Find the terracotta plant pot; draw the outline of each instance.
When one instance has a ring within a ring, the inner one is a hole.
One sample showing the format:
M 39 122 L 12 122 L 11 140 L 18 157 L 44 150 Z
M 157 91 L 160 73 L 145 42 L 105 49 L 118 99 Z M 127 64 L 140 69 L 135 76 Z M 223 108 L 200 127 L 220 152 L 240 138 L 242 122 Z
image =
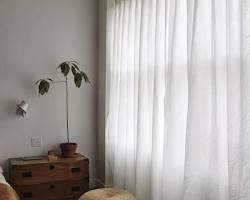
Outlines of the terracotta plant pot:
M 62 157 L 67 158 L 71 158 L 76 157 L 76 155 L 77 143 L 61 143 L 60 146 L 62 153 Z

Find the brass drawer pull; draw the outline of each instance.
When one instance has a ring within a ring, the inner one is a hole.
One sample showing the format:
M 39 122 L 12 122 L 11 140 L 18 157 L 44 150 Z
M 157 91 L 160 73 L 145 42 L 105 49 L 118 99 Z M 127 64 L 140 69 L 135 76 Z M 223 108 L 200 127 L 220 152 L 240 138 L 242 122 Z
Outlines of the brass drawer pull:
M 56 187 L 54 185 L 50 185 L 50 189 L 54 189 Z
M 80 167 L 73 167 L 71 170 L 72 173 L 79 173 L 81 171 Z
M 23 192 L 23 195 L 22 193 L 23 198 L 32 198 L 32 192 Z
M 72 188 L 72 192 L 80 191 L 80 186 L 73 186 Z
M 22 175 L 23 179 L 24 178 L 32 177 L 32 172 L 23 172 Z
M 55 166 L 54 165 L 50 165 L 49 168 L 51 170 L 55 169 Z

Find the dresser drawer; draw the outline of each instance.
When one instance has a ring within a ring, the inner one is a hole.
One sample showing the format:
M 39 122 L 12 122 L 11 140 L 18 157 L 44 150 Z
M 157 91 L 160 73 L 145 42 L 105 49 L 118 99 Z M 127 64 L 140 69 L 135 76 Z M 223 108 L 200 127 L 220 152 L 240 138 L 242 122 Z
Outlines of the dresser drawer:
M 13 165 L 11 171 L 11 181 L 13 185 L 26 185 L 39 184 L 54 181 L 75 180 L 79 180 L 83 179 L 88 178 L 88 164 L 89 163 L 84 160 L 82 161 L 78 161 L 70 163 L 50 163 L 38 164 L 17 166 Z
M 61 182 L 53 182 L 42 184 L 31 185 L 23 186 L 16 186 L 14 187 L 17 192 L 22 200 L 49 200 L 70 199 L 76 199 L 82 195 L 83 193 L 87 192 L 89 188 L 88 183 L 88 179 L 84 179 L 86 180 L 73 181 Z

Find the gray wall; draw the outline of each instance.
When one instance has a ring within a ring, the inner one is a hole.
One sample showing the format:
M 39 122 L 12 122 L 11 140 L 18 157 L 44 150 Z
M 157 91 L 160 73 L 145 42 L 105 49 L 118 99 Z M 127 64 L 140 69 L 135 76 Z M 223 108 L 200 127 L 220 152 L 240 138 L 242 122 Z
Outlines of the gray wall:
M 0 164 L 7 168 L 7 159 L 11 157 L 27 156 L 43 154 L 46 154 L 49 149 L 58 147 L 58 144 L 66 141 L 66 137 L 65 90 L 63 85 L 54 85 L 48 95 L 44 97 L 39 97 L 34 83 L 37 79 L 44 77 L 50 77 L 54 79 L 63 79 L 62 75 L 56 70 L 57 65 L 61 62 L 68 59 L 76 59 L 83 64 L 85 70 L 91 79 L 92 85 L 90 86 L 83 85 L 81 89 L 76 89 L 73 84 L 70 84 L 70 115 L 70 127 L 71 141 L 79 144 L 78 151 L 87 156 L 90 160 L 90 168 L 91 178 L 96 178 L 96 155 L 96 134 L 97 130 L 96 87 L 97 72 L 96 70 L 98 55 L 97 49 L 98 5 L 98 0 L 0 0 Z M 15 105 L 24 98 L 30 105 L 30 110 L 25 118 L 15 115 Z M 42 136 L 43 140 L 42 147 L 31 147 L 30 141 L 32 136 Z
M 99 46 L 98 73 L 98 123 L 97 140 L 98 164 L 98 169 L 97 167 L 98 172 L 98 176 L 103 183 L 105 183 L 105 87 L 106 61 L 106 16 L 107 4 L 107 0 L 100 0 L 99 3 Z

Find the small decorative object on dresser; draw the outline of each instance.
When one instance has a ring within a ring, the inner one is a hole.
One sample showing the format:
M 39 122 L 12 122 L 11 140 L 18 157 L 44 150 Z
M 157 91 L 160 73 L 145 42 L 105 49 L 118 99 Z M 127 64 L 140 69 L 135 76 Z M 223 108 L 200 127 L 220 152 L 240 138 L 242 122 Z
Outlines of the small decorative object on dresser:
M 10 159 L 10 180 L 13 187 L 17 192 L 22 200 L 47 200 L 51 199 L 56 200 L 77 200 L 81 195 L 89 190 L 89 160 L 85 157 L 79 154 L 74 158 L 64 158 L 58 157 L 58 159 L 54 161 L 48 161 L 48 157 L 44 156 L 42 160 L 24 161 L 19 158 Z
M 51 150 L 49 151 L 48 152 L 48 160 L 51 161 L 56 161 L 58 158 L 57 154 L 53 151 Z

